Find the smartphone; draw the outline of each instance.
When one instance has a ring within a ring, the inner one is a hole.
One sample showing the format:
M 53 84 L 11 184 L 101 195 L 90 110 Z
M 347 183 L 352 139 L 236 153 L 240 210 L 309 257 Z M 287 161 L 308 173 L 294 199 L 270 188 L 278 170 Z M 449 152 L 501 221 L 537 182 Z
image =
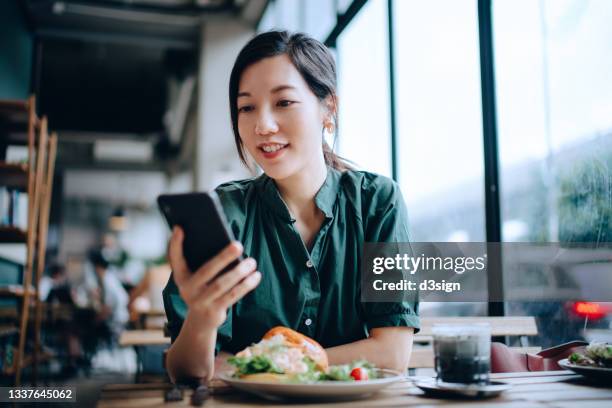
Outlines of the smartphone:
M 170 194 L 160 195 L 157 200 L 159 208 L 171 229 L 176 225 L 180 226 L 184 232 L 183 253 L 190 271 L 194 272 L 207 261 L 215 256 L 235 239 L 222 208 L 220 201 L 216 192 L 206 192 L 179 194 Z M 225 268 L 221 273 L 228 271 L 237 265 L 244 258 L 240 256 Z

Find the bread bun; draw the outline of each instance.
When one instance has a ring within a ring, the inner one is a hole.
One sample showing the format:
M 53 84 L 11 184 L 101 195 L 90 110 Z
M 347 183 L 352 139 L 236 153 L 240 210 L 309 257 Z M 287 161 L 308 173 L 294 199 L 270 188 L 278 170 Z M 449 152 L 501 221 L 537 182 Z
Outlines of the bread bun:
M 279 334 L 284 337 L 286 346 L 300 348 L 304 354 L 312 359 L 320 370 L 325 371 L 327 370 L 329 364 L 327 354 L 321 345 L 314 340 L 292 329 L 282 326 L 278 326 L 269 330 L 263 337 L 263 339 L 269 339 Z

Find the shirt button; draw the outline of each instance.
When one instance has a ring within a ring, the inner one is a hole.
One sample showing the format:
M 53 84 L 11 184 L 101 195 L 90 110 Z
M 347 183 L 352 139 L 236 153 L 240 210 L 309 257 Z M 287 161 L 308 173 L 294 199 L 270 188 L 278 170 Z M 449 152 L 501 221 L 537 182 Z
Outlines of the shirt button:
M 309 258 L 306 263 L 307 268 L 312 268 L 314 266 L 311 260 Z
M 305 321 L 305 325 L 308 326 L 310 326 L 312 324 L 312 320 L 309 318 L 308 317 Z

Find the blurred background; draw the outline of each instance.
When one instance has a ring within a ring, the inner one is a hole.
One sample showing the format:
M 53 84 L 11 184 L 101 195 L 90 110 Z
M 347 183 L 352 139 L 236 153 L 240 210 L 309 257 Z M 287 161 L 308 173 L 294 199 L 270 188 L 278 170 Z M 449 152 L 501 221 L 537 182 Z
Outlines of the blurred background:
M 45 115 L 58 140 L 46 253 L 44 301 L 66 304 L 80 316 L 43 328 L 43 343 L 59 361 L 48 366 L 49 374 L 68 377 L 98 369 L 131 373 L 141 369 L 146 357 L 116 343 L 122 329 L 163 323 L 161 291 L 170 273 L 164 257 L 169 232 L 155 205 L 159 193 L 212 189 L 221 182 L 253 176 L 239 163 L 231 132 L 227 96 L 229 73 L 238 51 L 255 33 L 275 28 L 306 32 L 331 47 L 338 65 L 340 116 L 339 132 L 332 142 L 337 152 L 364 169 L 392 177 L 399 183 L 408 206 L 413 241 L 463 242 L 472 241 L 592 243 L 596 248 L 612 241 L 612 86 L 612 1 L 602 0 L 22 0 L 0 1 L 0 100 L 24 100 L 35 94 L 37 114 Z M 523 276 L 501 271 L 490 276 L 489 289 L 507 291 L 507 303 L 422 303 L 422 315 L 438 316 L 521 315 L 537 317 L 539 335 L 532 342 L 543 347 L 578 338 L 610 340 L 612 305 L 581 298 L 583 283 L 612 286 L 609 264 L 591 266 L 565 264 L 554 275 L 533 263 Z M 0 149 L 6 162 L 22 162 L 28 150 L 14 141 L 24 140 L 24 131 L 0 122 Z M 5 271 L 18 270 L 26 262 L 24 245 L 4 244 L 0 246 L 0 265 Z M 521 285 L 536 288 L 532 301 L 509 301 Z M 91 340 L 74 325 L 74 321 L 96 322 Z M 560 279 L 578 271 L 584 276 L 596 268 L 598 278 Z M 164 371 L 155 356 L 152 370 Z M 572 294 L 556 298 L 555 289 Z

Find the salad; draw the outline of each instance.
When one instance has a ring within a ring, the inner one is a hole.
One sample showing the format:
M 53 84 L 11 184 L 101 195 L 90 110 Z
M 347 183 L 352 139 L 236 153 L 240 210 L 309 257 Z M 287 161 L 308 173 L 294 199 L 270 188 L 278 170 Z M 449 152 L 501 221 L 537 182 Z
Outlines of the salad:
M 572 353 L 568 359 L 571 363 L 579 365 L 608 368 L 612 368 L 612 345 L 604 343 L 593 342 L 586 347 L 584 354 L 580 353 Z
M 349 364 L 335 365 L 330 366 L 324 349 L 313 340 L 299 333 L 285 327 L 277 327 L 266 333 L 261 341 L 243 350 L 227 360 L 236 368 L 233 376 L 244 380 L 301 383 L 308 383 L 322 381 L 362 381 L 377 378 L 377 371 L 373 365 L 364 360 L 355 361 Z

